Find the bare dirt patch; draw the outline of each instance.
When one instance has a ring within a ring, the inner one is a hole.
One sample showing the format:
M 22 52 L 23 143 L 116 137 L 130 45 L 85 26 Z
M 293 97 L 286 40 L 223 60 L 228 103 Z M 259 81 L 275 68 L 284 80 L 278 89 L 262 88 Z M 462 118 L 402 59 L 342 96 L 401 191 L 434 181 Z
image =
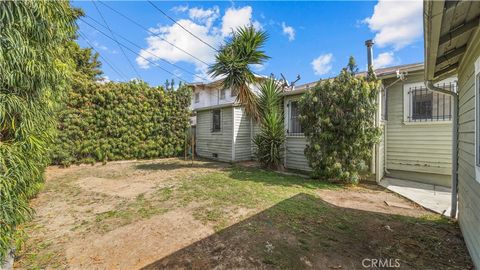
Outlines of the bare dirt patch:
M 24 227 L 29 236 L 15 263 L 18 269 L 131 269 L 198 268 L 202 269 L 257 268 L 332 268 L 343 269 L 361 268 L 361 258 L 399 258 L 403 268 L 468 269 L 472 266 L 457 224 L 432 213 L 380 187 L 370 184 L 353 187 L 346 187 L 263 170 L 254 167 L 246 168 L 205 161 L 186 162 L 178 159 L 163 159 L 148 161 L 114 162 L 104 165 L 87 165 L 48 169 L 45 189 L 31 202 L 37 215 Z

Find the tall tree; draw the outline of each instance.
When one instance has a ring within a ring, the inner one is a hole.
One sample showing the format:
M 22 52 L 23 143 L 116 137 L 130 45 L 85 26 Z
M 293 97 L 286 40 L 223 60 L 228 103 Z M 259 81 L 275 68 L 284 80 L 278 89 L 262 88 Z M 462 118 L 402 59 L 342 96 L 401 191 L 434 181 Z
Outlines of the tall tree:
M 12 244 L 16 227 L 30 217 L 31 211 L 28 205 L 28 199 L 38 191 L 40 181 L 42 181 L 44 168 L 48 162 L 47 157 L 48 147 L 53 138 L 55 127 L 55 113 L 67 86 L 72 64 L 65 47 L 73 39 L 76 30 L 75 19 L 80 13 L 71 8 L 68 1 L 0 1 L 0 40 L 0 201 L 0 262 Z
M 257 100 L 255 95 L 250 88 L 249 84 L 254 84 L 257 80 L 250 67 L 251 65 L 255 64 L 259 65 L 264 63 L 269 58 L 262 49 L 268 37 L 266 32 L 257 30 L 251 25 L 249 26 L 237 28 L 232 37 L 225 45 L 221 47 L 216 56 L 216 61 L 209 69 L 209 73 L 213 78 L 224 77 L 223 82 L 224 89 L 230 88 L 233 92 L 237 94 L 237 101 L 245 106 L 246 112 L 252 117 L 258 120 L 259 116 L 257 105 Z

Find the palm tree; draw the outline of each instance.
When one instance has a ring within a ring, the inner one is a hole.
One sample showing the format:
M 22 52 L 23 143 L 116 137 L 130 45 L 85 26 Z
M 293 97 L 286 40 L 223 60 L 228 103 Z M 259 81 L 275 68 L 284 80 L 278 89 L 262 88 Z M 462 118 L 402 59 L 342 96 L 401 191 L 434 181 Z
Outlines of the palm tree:
M 237 94 L 237 102 L 243 104 L 248 115 L 257 120 L 259 119 L 259 115 L 257 107 L 257 99 L 255 95 L 249 87 L 249 84 L 255 83 L 257 80 L 254 74 L 251 70 L 250 65 L 257 64 L 261 64 L 269 58 L 262 49 L 262 48 L 268 37 L 266 32 L 256 30 L 252 25 L 248 26 L 237 28 L 232 37 L 225 45 L 220 48 L 217 54 L 215 63 L 209 67 L 209 74 L 215 78 L 224 76 L 223 85 L 225 89 L 229 88 Z

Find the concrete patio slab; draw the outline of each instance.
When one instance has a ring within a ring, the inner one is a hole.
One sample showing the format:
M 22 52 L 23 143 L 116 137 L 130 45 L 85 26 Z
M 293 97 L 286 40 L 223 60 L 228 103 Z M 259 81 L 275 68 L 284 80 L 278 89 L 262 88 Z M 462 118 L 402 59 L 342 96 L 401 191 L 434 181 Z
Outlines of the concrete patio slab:
M 447 187 L 399 179 L 389 178 L 385 178 L 381 180 L 380 185 L 411 200 L 425 208 L 435 212 L 446 216 L 450 216 L 451 206 L 451 189 Z

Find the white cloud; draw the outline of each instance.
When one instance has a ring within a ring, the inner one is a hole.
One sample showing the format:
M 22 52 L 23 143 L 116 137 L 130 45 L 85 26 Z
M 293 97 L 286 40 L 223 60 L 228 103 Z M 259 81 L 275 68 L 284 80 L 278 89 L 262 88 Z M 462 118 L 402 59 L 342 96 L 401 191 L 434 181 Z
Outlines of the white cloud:
M 266 66 L 266 64 L 252 64 L 251 67 L 255 70 L 253 71 L 260 72 L 262 71 L 265 70 Z
M 186 12 L 188 9 L 188 5 L 183 5 L 185 6 L 180 5 L 178 6 L 176 6 L 171 9 L 173 12 L 180 13 Z
M 326 54 L 324 54 L 314 59 L 311 63 L 312 66 L 315 74 L 318 75 L 323 75 L 328 73 L 332 69 L 332 65 L 331 63 L 333 59 L 333 55 L 330 53 Z
M 285 22 L 282 22 L 282 26 L 283 34 L 285 34 L 288 38 L 289 41 L 293 41 L 295 38 L 295 29 L 293 27 L 289 26 L 286 25 Z
M 412 43 L 421 38 L 423 31 L 423 18 L 422 14 L 423 10 L 423 4 L 422 0 L 408 1 L 400 1 L 381 0 L 375 5 L 373 15 L 370 17 L 365 19 L 364 21 L 375 34 L 374 40 L 379 47 L 393 46 L 396 51 Z
M 235 7 L 230 7 L 232 8 L 227 9 L 222 19 L 222 24 L 221 31 L 223 36 L 228 36 L 237 28 L 243 26 L 249 25 L 253 25 L 257 29 L 262 29 L 262 25 L 258 21 L 252 20 L 252 8 L 249 6 L 244 6 L 246 7 L 236 9 Z
M 147 47 L 139 52 L 141 56 L 136 58 L 137 64 L 142 68 L 146 69 L 150 68 L 150 63 L 145 58 L 152 62 L 156 62 L 162 59 L 166 60 L 172 63 L 183 62 L 193 64 L 195 68 L 194 73 L 199 76 L 192 79 L 199 82 L 201 76 L 202 77 L 212 81 L 208 74 L 208 64 L 214 63 L 215 57 L 215 51 L 188 33 L 175 23 L 170 25 L 162 25 L 149 29 L 157 35 L 151 35 L 146 38 L 147 43 Z M 187 9 L 177 7 L 176 10 L 183 10 L 188 16 L 188 18 L 178 20 L 178 23 L 209 44 L 216 46 L 222 43 L 225 37 L 231 33 L 231 29 L 236 29 L 237 27 L 250 24 L 257 28 L 261 28 L 260 22 L 252 20 L 252 8 L 248 6 L 236 9 L 232 8 L 228 8 L 220 21 L 220 9 L 216 6 L 209 9 L 195 7 Z M 162 40 L 162 38 L 200 59 L 200 61 Z
M 380 53 L 373 61 L 373 66 L 376 68 L 381 68 L 394 64 L 396 61 L 393 52 L 383 52 L 385 53 Z

